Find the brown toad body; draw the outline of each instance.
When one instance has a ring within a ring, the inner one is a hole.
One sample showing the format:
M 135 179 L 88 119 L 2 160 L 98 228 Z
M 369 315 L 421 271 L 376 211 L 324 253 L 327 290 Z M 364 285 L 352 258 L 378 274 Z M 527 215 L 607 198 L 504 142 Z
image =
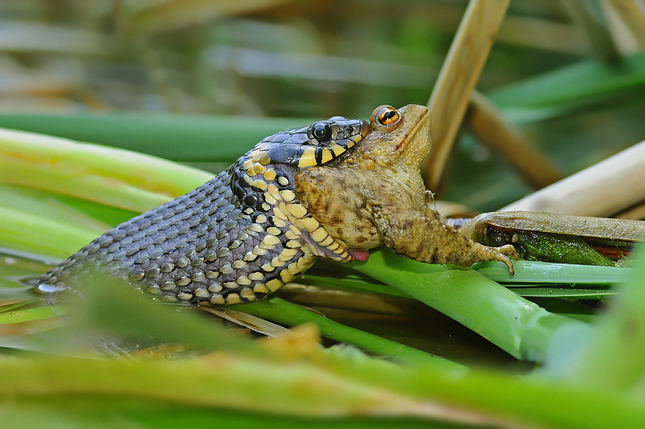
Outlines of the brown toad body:
M 440 216 L 432 209 L 431 193 L 425 190 L 419 166 L 430 150 L 429 132 L 430 118 L 426 106 L 408 105 L 398 110 L 388 106 L 379 106 L 371 116 L 370 132 L 358 147 L 341 158 L 324 165 L 301 170 L 295 177 L 296 193 L 299 200 L 327 231 L 357 259 L 365 259 L 367 255 L 360 251 L 378 246 L 382 243 L 397 253 L 419 261 L 430 263 L 446 263 L 469 266 L 478 261 L 496 260 L 504 262 L 512 274 L 513 266 L 509 256 L 516 257 L 516 252 L 511 245 L 496 248 L 488 247 L 472 241 L 441 221 Z

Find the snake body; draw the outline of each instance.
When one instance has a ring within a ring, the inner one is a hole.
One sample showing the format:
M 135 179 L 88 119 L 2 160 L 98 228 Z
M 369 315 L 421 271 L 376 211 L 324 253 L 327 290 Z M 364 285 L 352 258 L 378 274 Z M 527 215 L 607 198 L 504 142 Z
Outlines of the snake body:
M 339 261 L 352 260 L 352 255 L 327 232 L 299 201 L 295 192 L 294 177 L 300 170 L 339 160 L 369 133 L 370 127 L 365 121 L 334 117 L 305 127 L 282 131 L 265 138 L 227 169 L 208 182 L 187 194 L 132 219 L 105 233 L 35 281 L 37 290 L 48 295 L 78 287 L 90 272 L 97 270 L 119 277 L 164 301 L 195 303 L 206 301 L 215 305 L 232 304 L 260 299 L 273 292 L 309 268 L 317 257 L 324 256 Z

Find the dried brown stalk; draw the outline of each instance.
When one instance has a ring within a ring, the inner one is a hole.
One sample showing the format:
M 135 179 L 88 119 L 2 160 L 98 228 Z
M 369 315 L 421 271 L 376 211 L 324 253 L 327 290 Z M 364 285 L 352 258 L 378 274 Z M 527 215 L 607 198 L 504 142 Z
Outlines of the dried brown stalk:
M 645 164 L 645 141 L 571 176 L 532 194 L 502 209 L 504 211 L 544 211 L 554 213 L 590 216 L 611 216 L 621 211 L 636 205 L 645 200 L 645 180 L 643 168 Z
M 505 15 L 510 0 L 495 0 L 485 1 L 471 0 L 463 18 L 431 96 L 428 105 L 432 118 L 432 129 L 433 151 L 421 166 L 426 178 L 426 185 L 431 189 L 437 188 L 447 159 L 458 131 L 460 127 L 473 90 L 492 46 L 494 38 Z
M 519 128 L 514 124 L 504 119 L 498 109 L 487 99 L 477 91 L 473 91 L 471 98 L 469 113 L 467 117 L 468 124 L 475 135 L 490 147 L 497 149 L 513 164 L 530 185 L 538 189 L 542 188 L 562 179 L 562 175 L 551 161 L 534 148 Z
M 631 33 L 638 42 L 642 49 L 645 50 L 645 11 L 642 6 L 639 6 L 637 0 L 609 0 L 609 4 L 618 14 L 622 20 L 629 29 Z

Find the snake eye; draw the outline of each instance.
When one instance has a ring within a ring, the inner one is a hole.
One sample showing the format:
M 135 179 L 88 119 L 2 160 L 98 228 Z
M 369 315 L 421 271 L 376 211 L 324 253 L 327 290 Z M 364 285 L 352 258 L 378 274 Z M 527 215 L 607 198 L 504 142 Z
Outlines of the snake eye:
M 386 106 L 377 111 L 375 116 L 377 122 L 381 125 L 386 126 L 390 126 L 394 125 L 399 122 L 400 118 L 401 118 L 399 112 L 394 108 L 390 106 Z
M 314 138 L 321 142 L 327 141 L 331 138 L 332 132 L 331 128 L 328 123 L 322 122 L 317 122 L 312 125 L 311 132 Z

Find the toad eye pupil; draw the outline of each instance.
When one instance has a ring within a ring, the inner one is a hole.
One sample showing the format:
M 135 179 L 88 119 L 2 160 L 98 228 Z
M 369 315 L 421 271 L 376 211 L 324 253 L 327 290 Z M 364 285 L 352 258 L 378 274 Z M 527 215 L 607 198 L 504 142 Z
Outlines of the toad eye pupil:
M 381 124 L 386 125 L 391 125 L 397 122 L 399 118 L 399 116 L 398 112 L 394 109 L 388 109 L 383 111 L 378 115 L 378 119 Z
M 331 136 L 331 127 L 325 123 L 320 122 L 314 124 L 312 129 L 312 133 L 313 137 L 320 141 L 324 141 L 328 140 Z

